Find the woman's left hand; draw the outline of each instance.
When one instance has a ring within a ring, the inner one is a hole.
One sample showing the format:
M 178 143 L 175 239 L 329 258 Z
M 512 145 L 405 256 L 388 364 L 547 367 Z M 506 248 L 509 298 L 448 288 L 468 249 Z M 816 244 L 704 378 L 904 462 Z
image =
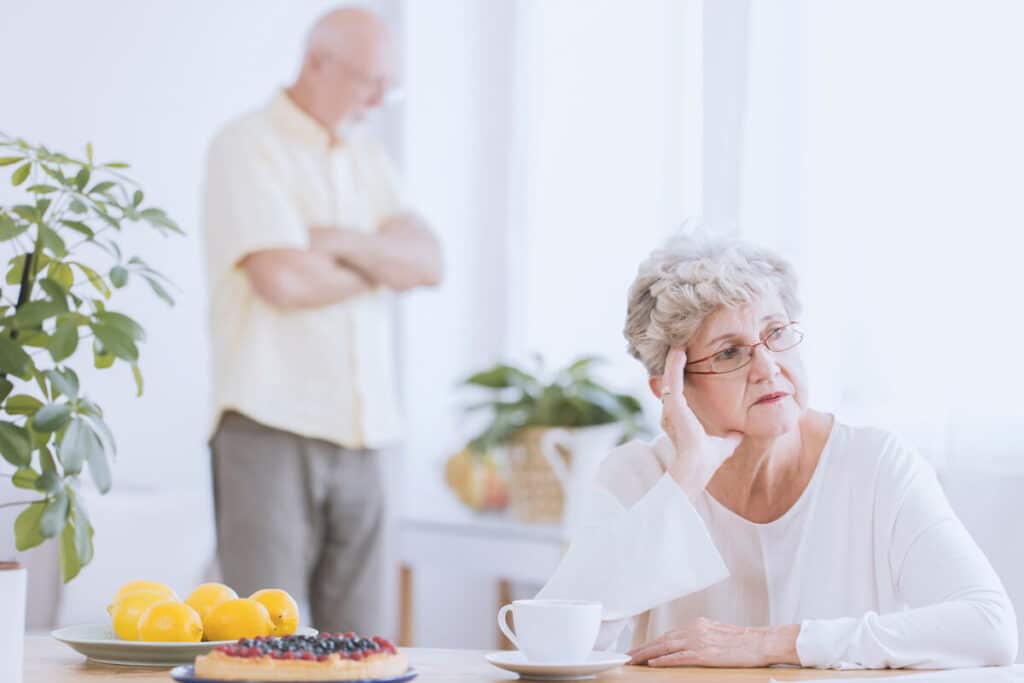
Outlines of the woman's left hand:
M 775 664 L 800 664 L 796 651 L 796 638 L 799 632 L 799 625 L 759 628 L 721 624 L 705 618 L 700 618 L 685 626 L 667 632 L 660 637 L 627 652 L 633 665 L 644 664 L 654 667 L 688 666 L 711 667 L 738 667 L 749 668 L 769 666 Z

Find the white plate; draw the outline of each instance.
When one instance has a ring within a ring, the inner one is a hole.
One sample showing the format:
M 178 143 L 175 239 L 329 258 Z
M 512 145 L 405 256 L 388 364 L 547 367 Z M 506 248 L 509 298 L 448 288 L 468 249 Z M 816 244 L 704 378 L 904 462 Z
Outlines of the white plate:
M 547 664 L 529 663 L 521 651 L 502 651 L 485 654 L 485 659 L 496 667 L 517 673 L 524 678 L 559 681 L 587 679 L 595 677 L 597 673 L 623 665 L 630 661 L 630 657 L 624 654 L 596 651 L 591 653 L 585 662 L 573 663 Z
M 89 658 L 99 662 L 118 665 L 171 667 L 183 664 L 191 664 L 196 656 L 207 653 L 219 645 L 237 641 L 211 641 L 195 643 L 155 642 L 126 641 L 118 638 L 109 623 L 98 623 L 65 627 L 51 632 L 51 636 Z M 315 635 L 319 632 L 309 627 L 300 627 L 296 633 L 303 635 Z

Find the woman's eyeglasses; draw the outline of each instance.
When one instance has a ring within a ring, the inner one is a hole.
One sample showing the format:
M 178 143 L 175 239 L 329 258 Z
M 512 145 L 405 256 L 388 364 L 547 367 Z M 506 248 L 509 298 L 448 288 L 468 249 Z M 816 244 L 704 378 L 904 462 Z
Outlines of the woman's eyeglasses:
M 804 332 L 798 327 L 798 323 L 794 321 L 785 325 L 774 328 L 758 342 L 750 345 L 734 345 L 724 350 L 708 356 L 688 362 L 686 366 L 688 374 L 708 375 L 729 373 L 740 369 L 752 363 L 755 348 L 763 344 L 771 352 L 783 352 L 796 346 L 804 339 Z M 690 366 L 708 361 L 710 370 L 689 370 Z

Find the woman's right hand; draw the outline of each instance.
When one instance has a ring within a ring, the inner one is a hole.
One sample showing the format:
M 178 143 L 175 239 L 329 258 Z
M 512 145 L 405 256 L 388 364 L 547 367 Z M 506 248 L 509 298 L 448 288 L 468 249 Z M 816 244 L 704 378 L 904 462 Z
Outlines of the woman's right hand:
M 683 348 L 674 348 L 669 350 L 661 386 L 661 396 L 663 407 L 661 426 L 672 442 L 676 453 L 676 459 L 668 471 L 690 499 L 695 499 L 705 488 L 716 471 L 735 451 L 742 439 L 742 433 L 733 431 L 721 437 L 708 434 L 686 401 L 684 394 L 684 370 L 686 363 L 686 354 Z

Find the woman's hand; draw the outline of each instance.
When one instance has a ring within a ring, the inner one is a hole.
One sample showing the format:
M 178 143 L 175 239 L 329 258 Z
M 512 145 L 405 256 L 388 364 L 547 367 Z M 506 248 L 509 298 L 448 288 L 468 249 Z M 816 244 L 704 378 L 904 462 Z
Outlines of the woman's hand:
M 763 667 L 778 664 L 800 664 L 796 649 L 796 640 L 799 633 L 799 625 L 759 628 L 720 624 L 705 618 L 700 618 L 684 627 L 669 631 L 658 638 L 627 652 L 633 665 L 645 664 L 654 667 L 689 666 L 714 667 Z
M 686 363 L 686 352 L 678 347 L 669 351 L 666 361 L 665 373 L 662 378 L 661 389 L 663 408 L 661 426 L 675 447 L 676 459 L 668 472 L 683 489 L 692 500 L 703 491 L 714 474 L 724 461 L 733 454 L 742 439 L 741 432 L 731 432 L 721 437 L 708 435 L 684 397 L 684 370 Z

